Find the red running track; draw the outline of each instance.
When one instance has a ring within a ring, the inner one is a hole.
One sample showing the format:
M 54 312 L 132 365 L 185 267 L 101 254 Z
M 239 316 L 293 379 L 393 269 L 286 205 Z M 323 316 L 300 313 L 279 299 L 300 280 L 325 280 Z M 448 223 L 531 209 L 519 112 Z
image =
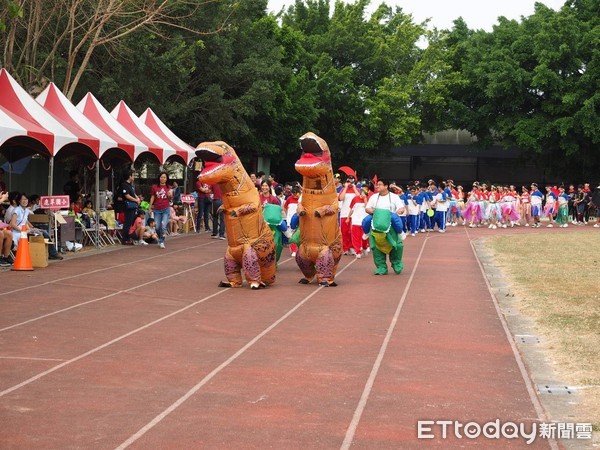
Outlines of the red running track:
M 205 234 L 169 239 L 166 251 L 153 246 L 131 247 L 63 261 L 32 273 L 0 271 L 0 448 L 40 449 L 189 448 L 347 448 L 394 449 L 433 447 L 558 448 L 556 443 L 541 439 L 528 446 L 524 439 L 442 438 L 440 428 L 433 428 L 433 439 L 417 439 L 417 420 L 499 421 L 532 424 L 546 419 L 504 326 L 470 242 L 488 232 L 456 227 L 443 234 L 434 233 L 406 239 L 403 275 L 374 276 L 372 259 L 344 257 L 339 265 L 336 289 L 296 284 L 302 275 L 285 249 L 274 286 L 258 291 L 219 288 L 225 242 L 212 240 Z

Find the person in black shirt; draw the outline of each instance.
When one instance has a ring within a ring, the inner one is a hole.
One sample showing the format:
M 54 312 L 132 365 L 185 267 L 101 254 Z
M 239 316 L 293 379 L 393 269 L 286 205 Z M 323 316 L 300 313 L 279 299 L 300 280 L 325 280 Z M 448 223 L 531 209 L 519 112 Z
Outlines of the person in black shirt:
M 141 200 L 136 194 L 133 184 L 134 176 L 134 169 L 129 169 L 126 173 L 126 178 L 119 190 L 119 195 L 122 199 L 124 212 L 125 216 L 123 225 L 122 236 L 123 241 L 121 242 L 125 245 L 131 245 L 132 241 L 129 237 L 129 231 L 135 219 Z
M 69 195 L 70 199 L 70 203 L 75 203 L 80 195 L 81 187 L 79 183 L 79 175 L 77 170 L 71 170 L 69 173 L 70 179 L 63 187 L 64 194 Z

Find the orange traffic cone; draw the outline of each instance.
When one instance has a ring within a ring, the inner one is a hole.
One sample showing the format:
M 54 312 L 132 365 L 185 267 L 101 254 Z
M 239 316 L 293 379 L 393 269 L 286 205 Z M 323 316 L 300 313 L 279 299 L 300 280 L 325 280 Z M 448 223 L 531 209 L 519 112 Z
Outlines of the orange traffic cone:
M 14 271 L 33 271 L 32 262 L 31 258 L 26 226 L 23 226 L 22 229 L 21 234 L 18 245 L 16 257 L 12 269 Z

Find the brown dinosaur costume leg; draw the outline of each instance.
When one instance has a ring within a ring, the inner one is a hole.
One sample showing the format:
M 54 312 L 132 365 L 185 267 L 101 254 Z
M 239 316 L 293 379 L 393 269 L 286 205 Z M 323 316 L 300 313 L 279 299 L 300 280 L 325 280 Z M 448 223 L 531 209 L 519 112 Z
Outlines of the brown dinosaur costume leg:
M 276 273 L 276 245 L 274 240 L 260 237 L 252 246 L 257 255 L 260 274 L 260 279 L 263 284 L 269 285 L 275 283 Z
M 300 244 L 298 250 L 296 257 L 296 261 L 305 278 L 298 281 L 302 284 L 306 284 L 310 283 L 316 274 L 316 269 L 315 265 L 310 257 L 310 252 L 308 246 Z
M 242 285 L 241 266 L 234 257 L 231 253 L 230 248 L 228 247 L 225 254 L 224 259 L 224 271 L 228 282 L 222 282 L 218 285 L 221 287 L 241 287 Z

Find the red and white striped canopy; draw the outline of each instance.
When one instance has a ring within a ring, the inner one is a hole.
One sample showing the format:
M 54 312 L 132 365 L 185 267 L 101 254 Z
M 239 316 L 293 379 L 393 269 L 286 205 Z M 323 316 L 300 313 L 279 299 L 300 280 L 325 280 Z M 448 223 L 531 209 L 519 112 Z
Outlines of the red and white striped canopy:
M 17 117 L 24 120 L 15 120 L 23 127 L 28 124 L 39 128 L 28 136 L 35 136 L 36 133 L 40 133 L 40 128 L 46 131 L 51 137 L 45 136 L 42 142 L 51 156 L 55 156 L 64 146 L 74 143 L 82 143 L 88 145 L 84 136 L 80 137 L 69 130 L 56 118 L 33 99 L 14 79 L 5 69 L 0 69 L 0 106 L 11 113 L 13 118 Z
M 145 112 L 140 116 L 140 120 L 162 139 L 169 144 L 175 149 L 177 155 L 183 160 L 186 165 L 190 163 L 195 157 L 195 149 L 183 141 L 168 128 L 152 110 L 151 108 L 147 108 Z
M 125 151 L 131 161 L 135 161 L 141 153 L 148 152 L 148 147 L 126 128 L 113 117 L 91 93 L 87 93 L 83 99 L 76 105 L 77 109 L 83 113 L 90 121 L 103 131 L 111 138 L 116 141 L 118 147 Z
M 53 148 L 54 136 L 49 132 L 38 125 L 30 122 L 20 117 L 0 106 L 0 145 L 1 145 L 11 138 L 27 136 L 35 139 L 48 148 Z
M 64 96 L 54 83 L 51 83 L 35 100 L 47 109 L 84 142 L 91 148 L 97 158 L 100 158 L 108 149 L 118 147 L 117 142 L 105 133 L 93 123 Z
M 175 155 L 175 150 L 157 135 L 137 117 L 125 103 L 124 101 L 120 101 L 118 105 L 112 110 L 111 115 L 121 124 L 140 139 L 148 148 L 148 151 L 153 154 L 158 158 L 160 164 L 164 164 L 170 156 Z

